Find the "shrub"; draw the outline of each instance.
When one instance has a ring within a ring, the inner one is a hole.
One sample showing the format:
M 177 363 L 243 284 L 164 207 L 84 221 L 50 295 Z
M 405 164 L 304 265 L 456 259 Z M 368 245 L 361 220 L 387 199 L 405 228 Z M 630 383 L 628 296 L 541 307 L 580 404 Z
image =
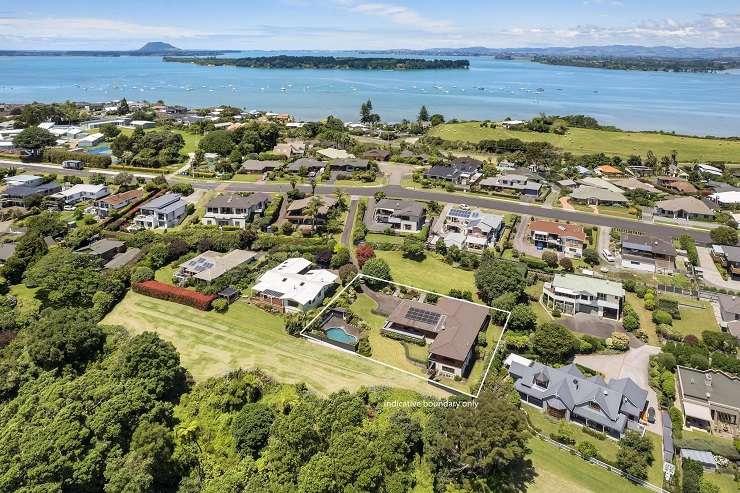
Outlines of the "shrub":
M 607 438 L 605 433 L 597 431 L 589 427 L 583 427 L 581 430 L 586 434 L 591 436 L 601 441 L 605 440 Z
M 674 341 L 682 341 L 682 335 L 674 329 L 671 325 L 665 324 L 658 324 L 656 329 L 659 334 L 666 339 Z
M 339 268 L 342 266 L 351 262 L 350 253 L 349 249 L 343 246 L 339 246 L 336 250 L 331 259 L 331 268 Z
M 666 312 L 662 310 L 654 310 L 652 318 L 654 322 L 659 325 L 662 324 L 671 325 L 673 319 L 670 313 Z
M 545 250 L 542 254 L 542 259 L 549 267 L 553 268 L 558 265 L 558 256 L 556 252 L 551 250 Z
M 626 351 L 629 347 L 629 338 L 626 334 L 619 332 L 613 332 L 611 337 L 607 341 L 608 346 L 612 349 L 622 351 Z
M 352 281 L 355 277 L 357 273 L 357 268 L 353 264 L 349 263 L 344 265 L 339 268 L 338 274 L 343 285 L 346 285 Z
M 639 317 L 634 314 L 626 314 L 623 319 L 623 325 L 624 329 L 630 332 L 636 331 L 640 328 L 640 324 Z
M 559 263 L 562 269 L 566 271 L 571 272 L 573 271 L 573 265 L 572 260 L 566 257 L 563 257 L 560 261 Z
M 229 304 L 227 300 L 222 298 L 221 298 L 214 300 L 211 305 L 213 309 L 217 312 L 222 313 L 226 312 L 229 306 Z
M 673 429 L 672 434 L 674 439 L 682 439 L 683 416 L 681 411 L 675 406 L 671 406 L 668 411 L 672 424 Z
M 670 314 L 673 319 L 680 320 L 681 318 L 679 307 L 679 303 L 677 301 L 663 298 L 659 298 L 656 305 L 657 308 Z
M 374 257 L 365 262 L 362 268 L 362 273 L 368 276 L 384 280 L 391 280 L 391 273 L 390 268 L 386 261 L 380 258 Z M 386 285 L 383 282 L 368 278 L 366 281 L 369 286 L 374 289 Z
M 78 152 L 73 152 L 58 148 L 46 148 L 43 153 L 43 160 L 47 162 L 59 164 L 66 160 L 77 160 L 82 162 L 86 167 L 101 168 L 107 168 L 111 165 L 112 161 L 111 157 L 106 155 L 93 154 L 89 154 Z
M 560 443 L 568 445 L 575 445 L 575 440 L 573 437 L 573 431 L 571 426 L 562 421 L 559 426 L 556 432 L 550 433 L 550 438 Z
M 133 284 L 132 289 L 136 293 L 181 304 L 205 311 L 209 310 L 213 301 L 217 297 L 207 295 L 183 288 L 173 286 L 152 280 L 149 280 Z
M 597 447 L 592 443 L 588 441 L 583 441 L 578 443 L 576 447 L 579 452 L 587 459 L 592 458 L 598 458 L 599 456 Z
M 139 267 L 135 268 L 131 275 L 130 279 L 132 284 L 150 280 L 154 278 L 154 272 L 151 268 L 144 266 Z
M 362 268 L 367 261 L 375 256 L 373 247 L 367 244 L 362 244 L 356 248 L 355 253 L 359 267 Z

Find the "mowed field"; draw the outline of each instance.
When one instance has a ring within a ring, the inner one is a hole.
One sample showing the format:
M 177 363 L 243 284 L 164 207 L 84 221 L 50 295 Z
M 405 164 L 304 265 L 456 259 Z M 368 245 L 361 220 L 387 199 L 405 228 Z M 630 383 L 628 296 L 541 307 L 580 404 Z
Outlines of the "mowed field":
M 576 154 L 590 154 L 602 152 L 609 155 L 618 155 L 625 157 L 634 154 L 645 156 L 648 150 L 652 150 L 658 157 L 669 154 L 672 150 L 676 150 L 679 161 L 725 161 L 735 163 L 740 162 L 740 141 L 686 137 L 637 132 L 614 132 L 576 128 L 570 128 L 565 135 L 508 130 L 501 128 L 480 127 L 479 122 L 444 124 L 431 129 L 429 135 L 449 140 L 458 140 L 476 143 L 486 139 L 501 139 L 516 138 L 526 142 L 545 141 L 563 150 Z
M 434 254 L 427 252 L 426 258 L 422 261 L 418 261 L 404 258 L 401 251 L 384 251 L 376 250 L 374 255 L 383 259 L 389 264 L 393 281 L 442 294 L 448 294 L 452 288 L 471 291 L 474 295 L 474 300 L 478 302 L 473 271 L 468 271 L 449 265 Z
M 132 334 L 153 331 L 174 344 L 180 354 L 183 366 L 191 372 L 198 382 L 240 368 L 260 368 L 281 382 L 290 383 L 304 382 L 313 390 L 324 395 L 343 389 L 355 390 L 362 386 L 384 385 L 410 389 L 428 395 L 443 397 L 449 395 L 423 381 L 363 358 L 288 335 L 284 330 L 282 318 L 265 312 L 244 302 L 238 302 L 231 306 L 227 313 L 204 312 L 181 305 L 130 292 L 101 323 L 125 326 Z

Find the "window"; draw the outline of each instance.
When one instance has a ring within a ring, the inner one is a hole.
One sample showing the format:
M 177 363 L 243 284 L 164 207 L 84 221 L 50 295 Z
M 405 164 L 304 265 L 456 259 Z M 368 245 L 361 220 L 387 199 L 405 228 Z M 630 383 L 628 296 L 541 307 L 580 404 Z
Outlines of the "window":
M 456 370 L 452 367 L 442 365 L 441 371 L 448 373 L 452 373 L 454 374 Z
M 601 411 L 600 405 L 599 404 L 594 402 L 590 402 L 589 404 L 589 408 L 596 411 Z
M 597 298 L 601 301 L 606 301 L 607 299 L 607 295 L 604 293 L 598 293 Z

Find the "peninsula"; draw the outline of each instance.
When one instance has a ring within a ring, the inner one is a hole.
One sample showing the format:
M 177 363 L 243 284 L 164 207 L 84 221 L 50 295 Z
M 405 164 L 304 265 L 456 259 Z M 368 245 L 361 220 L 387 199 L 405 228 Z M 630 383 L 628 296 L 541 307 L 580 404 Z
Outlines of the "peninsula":
M 232 66 L 252 68 L 285 69 L 340 69 L 363 70 L 409 70 L 432 69 L 469 69 L 469 60 L 454 60 L 438 59 L 430 60 L 410 58 L 376 58 L 354 57 L 312 56 L 291 56 L 281 55 L 275 56 L 236 58 L 195 57 L 165 56 L 162 60 L 169 62 L 190 63 L 208 66 Z

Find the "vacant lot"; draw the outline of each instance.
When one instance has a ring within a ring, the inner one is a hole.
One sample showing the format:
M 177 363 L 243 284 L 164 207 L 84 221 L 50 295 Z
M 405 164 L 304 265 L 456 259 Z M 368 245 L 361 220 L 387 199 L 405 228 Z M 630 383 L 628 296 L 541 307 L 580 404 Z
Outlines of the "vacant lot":
M 176 129 L 167 129 L 160 127 L 150 129 L 146 129 L 145 132 L 168 130 L 174 133 L 178 133 L 183 137 L 185 144 L 181 150 L 181 154 L 186 155 L 191 152 L 196 152 L 198 145 L 203 136 L 194 134 Z M 133 133 L 133 129 L 121 128 L 121 134 L 130 135 Z
M 516 138 L 526 142 L 537 141 L 545 141 L 563 150 L 576 154 L 590 154 L 602 152 L 627 157 L 632 154 L 638 154 L 644 157 L 649 149 L 658 156 L 667 155 L 673 150 L 677 150 L 679 161 L 723 161 L 736 162 L 740 155 L 740 141 L 686 137 L 636 132 L 611 132 L 599 130 L 572 128 L 564 135 L 560 135 L 482 127 L 476 121 L 467 123 L 446 124 L 435 127 L 430 131 L 430 135 L 449 140 L 458 140 L 476 143 L 485 139 L 501 139 Z
M 376 250 L 375 254 L 386 261 L 390 265 L 393 281 L 424 289 L 442 294 L 448 294 L 450 290 L 454 288 L 476 292 L 474 277 L 473 271 L 466 271 L 452 266 L 441 260 L 433 254 L 428 253 L 424 261 L 418 261 L 404 258 L 400 251 L 380 251 Z
M 198 381 L 214 376 L 222 375 L 236 368 L 260 368 L 280 381 L 288 383 L 305 382 L 310 388 L 324 395 L 343 389 L 355 390 L 361 386 L 390 385 L 415 390 L 427 395 L 445 396 L 443 392 L 419 380 L 365 359 L 288 335 L 284 330 L 282 318 L 268 313 L 242 302 L 232 305 L 227 313 L 204 312 L 181 305 L 151 298 L 130 291 L 102 323 L 122 325 L 135 334 L 145 331 L 153 331 L 174 344 L 181 356 L 182 363 Z
M 702 300 L 697 300 L 690 298 L 686 298 L 674 295 L 660 295 L 661 298 L 671 299 L 680 302 L 679 309 L 681 316 L 681 320 L 673 320 L 673 328 L 683 335 L 694 335 L 700 338 L 703 331 L 707 330 L 712 331 L 720 331 L 720 329 L 710 303 Z

